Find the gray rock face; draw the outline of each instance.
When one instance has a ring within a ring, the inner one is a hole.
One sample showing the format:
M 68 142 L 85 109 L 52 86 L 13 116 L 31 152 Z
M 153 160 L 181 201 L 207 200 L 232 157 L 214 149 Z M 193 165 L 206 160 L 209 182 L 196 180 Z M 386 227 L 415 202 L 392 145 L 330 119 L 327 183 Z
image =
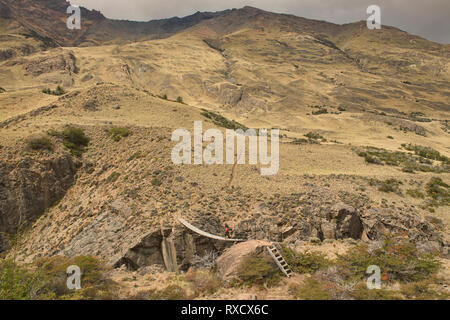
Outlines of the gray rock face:
M 348 205 L 340 203 L 342 204 L 337 204 L 332 207 L 330 212 L 327 217 L 328 221 L 325 225 L 326 226 L 325 231 L 322 224 L 323 239 L 341 239 L 348 238 L 359 239 L 361 236 L 363 228 L 362 223 L 355 209 Z
M 15 233 L 21 223 L 25 226 L 34 221 L 47 209 L 53 205 L 64 196 L 69 187 L 74 183 L 77 167 L 70 156 L 66 155 L 55 158 L 51 158 L 40 161 L 36 161 L 30 158 L 23 159 L 18 162 L 6 161 L 0 162 L 0 232 L 11 233 Z M 6 249 L 8 245 L 4 238 L 0 233 L 0 252 Z

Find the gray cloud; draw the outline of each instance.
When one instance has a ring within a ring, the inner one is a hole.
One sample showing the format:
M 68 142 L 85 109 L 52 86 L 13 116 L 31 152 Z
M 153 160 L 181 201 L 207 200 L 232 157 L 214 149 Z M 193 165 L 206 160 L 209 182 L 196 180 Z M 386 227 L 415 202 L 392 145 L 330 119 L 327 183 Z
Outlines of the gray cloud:
M 336 23 L 347 23 L 367 19 L 366 9 L 370 4 L 378 4 L 382 10 L 382 24 L 394 26 L 413 34 L 419 35 L 430 40 L 443 43 L 450 43 L 450 0 L 444 0 L 310 0 L 229 0 L 225 1 L 209 0 L 83 0 L 71 0 L 72 4 L 80 5 L 90 9 L 95 9 L 100 11 L 109 18 L 142 21 L 166 18 L 177 16 L 182 17 L 200 11 L 216 11 L 242 7 L 246 5 L 257 7 L 264 10 L 281 13 L 287 13 L 308 18 L 323 20 Z

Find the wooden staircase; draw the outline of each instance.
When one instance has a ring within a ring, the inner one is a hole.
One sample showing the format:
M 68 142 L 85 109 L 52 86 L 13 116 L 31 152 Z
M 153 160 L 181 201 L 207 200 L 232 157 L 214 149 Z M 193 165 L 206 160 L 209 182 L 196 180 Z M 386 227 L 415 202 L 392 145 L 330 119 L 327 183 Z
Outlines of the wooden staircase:
M 275 244 L 271 244 L 273 245 L 266 247 L 269 253 L 272 257 L 282 272 L 289 278 L 293 275 L 293 271 L 292 271 L 287 263 L 282 256 L 280 252 Z

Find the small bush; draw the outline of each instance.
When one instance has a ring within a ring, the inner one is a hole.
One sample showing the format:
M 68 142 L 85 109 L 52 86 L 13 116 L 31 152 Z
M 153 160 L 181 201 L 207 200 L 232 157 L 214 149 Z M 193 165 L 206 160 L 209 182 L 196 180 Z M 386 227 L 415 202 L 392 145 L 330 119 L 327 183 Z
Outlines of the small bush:
M 179 103 L 183 103 L 183 100 L 181 96 L 177 97 L 177 100 L 175 100 Z
M 300 286 L 294 286 L 290 288 L 290 292 L 297 298 L 305 300 L 329 300 L 333 298 L 321 281 L 311 277 L 306 279 Z
M 318 133 L 312 132 L 310 132 L 306 134 L 305 135 L 303 135 L 309 139 L 314 140 L 322 140 L 320 141 L 325 142 L 327 141 L 323 136 Z
M 80 157 L 85 150 L 89 143 L 90 139 L 86 136 L 84 132 L 81 128 L 73 127 L 69 127 L 64 130 L 62 134 L 63 138 L 63 145 L 71 151 L 72 155 Z
M 450 205 L 450 186 L 444 182 L 441 178 L 435 177 L 434 176 L 426 186 L 426 189 L 427 195 L 431 197 L 434 201 L 436 205 L 436 206 L 443 205 Z
M 155 179 L 152 179 L 151 183 L 152 185 L 157 187 L 161 185 L 162 183 L 163 182 L 159 179 L 157 178 L 153 178 Z
M 46 94 L 59 96 L 65 94 L 65 90 L 60 86 L 56 86 L 58 87 L 54 90 L 50 90 L 52 89 L 46 88 L 42 89 L 42 93 Z
M 107 182 L 109 183 L 113 183 L 116 182 L 119 177 L 120 177 L 120 173 L 116 172 L 114 172 L 107 178 Z
M 312 111 L 312 115 L 315 115 L 328 114 L 328 110 L 325 108 L 321 108 L 315 111 Z
M 254 286 L 252 285 L 263 286 L 273 286 L 279 283 L 281 279 L 282 274 L 278 267 L 270 261 L 266 257 L 262 256 L 253 256 L 248 258 L 244 261 L 239 268 L 238 272 L 238 276 L 239 284 L 241 285 Z
M 114 128 L 110 130 L 109 129 L 109 134 L 112 139 L 117 142 L 121 140 L 123 138 L 127 137 L 132 134 L 131 130 L 127 128 Z
M 387 193 L 393 192 L 397 194 L 401 195 L 402 193 L 399 187 L 403 184 L 402 182 L 396 179 L 392 178 L 383 181 L 375 179 L 370 179 L 368 183 L 372 186 L 377 186 L 379 191 Z
M 161 290 L 155 292 L 150 295 L 149 299 L 152 300 L 182 300 L 186 299 L 186 294 L 184 289 L 177 285 L 173 284 L 172 284 Z
M 423 199 L 425 198 L 425 194 L 424 194 L 418 189 L 408 189 L 406 192 L 406 194 L 414 198 Z
M 127 162 L 131 162 L 130 161 L 144 157 L 144 156 L 141 150 L 138 150 L 127 159 Z
M 328 260 L 324 254 L 316 252 L 312 252 L 298 253 L 291 249 L 286 247 L 282 248 L 282 254 L 288 264 L 294 272 L 302 274 L 303 273 L 313 273 L 318 270 L 326 268 L 332 264 L 332 261 Z
M 52 141 L 48 138 L 43 136 L 38 136 L 40 137 L 34 137 L 29 139 L 28 141 L 28 145 L 30 148 L 31 149 L 36 151 L 43 150 L 53 151 L 53 145 Z

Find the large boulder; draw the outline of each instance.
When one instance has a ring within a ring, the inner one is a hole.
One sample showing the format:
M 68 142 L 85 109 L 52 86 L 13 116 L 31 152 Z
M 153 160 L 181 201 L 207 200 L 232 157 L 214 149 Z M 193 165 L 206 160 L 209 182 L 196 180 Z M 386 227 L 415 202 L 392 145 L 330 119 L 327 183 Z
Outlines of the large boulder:
M 271 243 L 267 241 L 252 240 L 244 242 L 235 245 L 228 249 L 216 260 L 217 268 L 217 273 L 222 280 L 226 281 L 230 280 L 236 276 L 238 271 L 241 264 L 246 258 L 260 254 L 266 251 L 265 247 L 271 245 Z

